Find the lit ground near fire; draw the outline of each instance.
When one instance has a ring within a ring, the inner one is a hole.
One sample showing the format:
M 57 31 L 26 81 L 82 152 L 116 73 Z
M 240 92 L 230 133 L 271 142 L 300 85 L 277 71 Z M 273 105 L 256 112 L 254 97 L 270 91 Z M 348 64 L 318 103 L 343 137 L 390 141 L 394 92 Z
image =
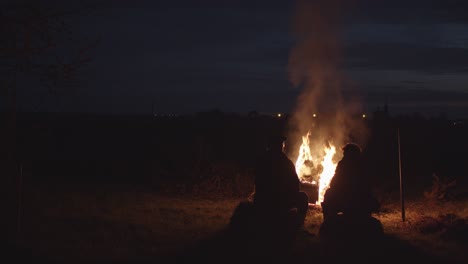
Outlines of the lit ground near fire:
M 22 220 L 20 242 L 23 252 L 36 259 L 55 260 L 61 263 L 108 262 L 156 262 L 160 258 L 187 246 L 195 244 L 226 227 L 233 211 L 241 199 L 212 199 L 187 197 L 154 193 L 146 189 L 123 186 L 97 186 L 93 187 L 75 186 L 46 187 L 35 186 L 26 189 L 23 201 Z M 423 201 L 406 201 L 406 221 L 402 222 L 400 205 L 397 201 L 384 204 L 382 213 L 374 215 L 383 224 L 385 233 L 407 242 L 430 255 L 441 257 L 448 261 L 467 263 L 467 231 L 468 211 L 467 202 L 433 203 L 429 204 Z M 296 242 L 295 248 L 299 251 L 306 251 L 318 243 L 318 231 L 323 219 L 320 210 L 312 207 L 306 218 L 305 228 L 308 232 L 301 233 Z

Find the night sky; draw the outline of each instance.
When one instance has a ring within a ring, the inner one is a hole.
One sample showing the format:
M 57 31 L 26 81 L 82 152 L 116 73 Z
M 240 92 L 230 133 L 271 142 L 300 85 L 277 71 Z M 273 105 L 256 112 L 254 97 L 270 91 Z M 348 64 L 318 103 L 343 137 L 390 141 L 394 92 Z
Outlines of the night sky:
M 253 110 L 263 113 L 288 112 L 293 109 L 302 88 L 291 83 L 288 66 L 291 51 L 300 40 L 293 32 L 295 1 L 263 0 L 239 1 L 137 1 L 77 1 L 64 3 L 42 0 L 42 7 L 51 10 L 82 10 L 65 17 L 66 23 L 76 41 L 68 44 L 64 40 L 58 56 L 65 60 L 76 59 L 74 53 L 82 43 L 98 39 L 97 45 L 86 51 L 85 57 L 91 57 L 90 61 L 80 66 L 73 77 L 73 85 L 64 84 L 53 93 L 35 83 L 33 76 L 23 76 L 18 87 L 18 108 L 23 111 L 41 111 L 151 114 L 152 112 L 181 114 L 218 109 L 228 112 L 246 113 Z M 322 22 L 337 23 L 336 38 L 339 43 L 339 62 L 337 72 L 345 81 L 341 83 L 340 90 L 344 98 L 359 96 L 366 112 L 375 110 L 387 101 L 391 114 L 418 112 L 432 117 L 444 113 L 453 118 L 468 117 L 468 2 L 447 0 L 403 1 L 369 1 L 365 0 L 343 1 L 332 0 L 323 8 L 340 9 L 339 16 Z

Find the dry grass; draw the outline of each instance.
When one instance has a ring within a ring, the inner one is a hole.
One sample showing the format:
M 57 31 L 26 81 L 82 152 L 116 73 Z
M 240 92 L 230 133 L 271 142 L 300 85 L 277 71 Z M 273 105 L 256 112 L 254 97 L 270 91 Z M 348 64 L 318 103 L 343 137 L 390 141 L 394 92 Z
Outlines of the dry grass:
M 449 257 L 454 260 L 467 263 L 468 257 L 468 201 L 437 202 L 422 199 L 418 200 L 410 201 L 405 204 L 405 221 L 403 221 L 401 205 L 400 203 L 387 204 L 384 212 L 375 216 L 383 223 L 385 232 L 405 240 L 429 253 L 444 257 Z
M 228 223 L 231 215 L 241 198 L 219 199 L 196 198 L 188 196 L 159 194 L 143 189 L 132 188 L 128 186 L 96 186 L 92 188 L 75 186 L 45 187 L 36 186 L 25 190 L 21 238 L 21 244 L 35 254 L 50 259 L 63 260 L 67 262 L 100 261 L 155 259 L 164 254 L 198 241 L 224 228 Z M 406 221 L 402 221 L 400 204 L 397 202 L 384 204 L 382 213 L 374 215 L 383 223 L 385 232 L 407 241 L 432 254 L 448 257 L 453 260 L 467 261 L 466 251 L 468 243 L 467 238 L 457 238 L 450 229 L 458 226 L 463 234 L 468 234 L 466 229 L 468 216 L 468 202 L 429 202 L 421 201 L 407 201 L 406 210 Z M 306 219 L 305 227 L 310 233 L 317 234 L 323 219 L 319 208 L 311 208 Z

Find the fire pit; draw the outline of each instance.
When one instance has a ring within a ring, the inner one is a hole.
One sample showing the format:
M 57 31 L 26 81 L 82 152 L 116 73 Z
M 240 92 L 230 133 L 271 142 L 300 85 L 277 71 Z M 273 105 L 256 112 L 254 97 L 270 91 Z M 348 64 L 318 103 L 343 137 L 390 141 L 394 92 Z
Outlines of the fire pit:
M 305 181 L 301 181 L 300 184 L 300 190 L 306 193 L 309 199 L 309 203 L 314 204 L 318 201 L 318 192 L 319 188 L 317 184 L 314 184 L 310 182 Z
M 302 137 L 302 143 L 300 146 L 298 156 L 295 163 L 296 171 L 301 182 L 300 189 L 308 195 L 309 199 L 309 204 L 313 203 L 320 206 L 323 201 L 323 197 L 325 192 L 328 188 L 330 182 L 334 175 L 337 163 L 334 158 L 336 151 L 335 147 L 330 141 L 326 144 L 320 143 L 316 143 L 314 148 L 311 148 L 312 144 L 310 142 L 310 132 Z

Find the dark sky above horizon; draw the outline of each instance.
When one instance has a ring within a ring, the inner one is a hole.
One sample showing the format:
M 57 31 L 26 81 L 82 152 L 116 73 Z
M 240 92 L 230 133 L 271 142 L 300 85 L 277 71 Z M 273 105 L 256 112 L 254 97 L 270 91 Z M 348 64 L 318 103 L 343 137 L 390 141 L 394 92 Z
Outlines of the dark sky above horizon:
M 98 44 L 86 53 L 93 59 L 80 68 L 76 75 L 76 83 L 72 88 L 60 89 L 56 95 L 39 88 L 31 89 L 29 80 L 18 88 L 19 108 L 23 110 L 122 113 L 189 113 L 217 108 L 229 112 L 247 112 L 253 110 L 269 113 L 291 111 L 301 90 L 289 82 L 287 68 L 289 55 L 296 41 L 291 33 L 294 1 L 188 1 L 91 1 L 87 0 L 64 4 L 58 1 L 43 1 L 48 8 L 57 10 L 85 6 L 92 6 L 83 14 L 68 16 L 67 22 L 74 35 L 82 39 L 100 38 Z M 428 115 L 437 115 L 444 112 L 450 117 L 468 117 L 468 15 L 468 3 L 464 1 L 420 0 L 392 1 L 353 0 L 343 5 L 340 38 L 342 62 L 338 70 L 348 81 L 343 83 L 342 92 L 344 97 L 360 96 L 366 110 L 371 112 L 388 100 L 390 112 L 395 114 L 419 112 Z

